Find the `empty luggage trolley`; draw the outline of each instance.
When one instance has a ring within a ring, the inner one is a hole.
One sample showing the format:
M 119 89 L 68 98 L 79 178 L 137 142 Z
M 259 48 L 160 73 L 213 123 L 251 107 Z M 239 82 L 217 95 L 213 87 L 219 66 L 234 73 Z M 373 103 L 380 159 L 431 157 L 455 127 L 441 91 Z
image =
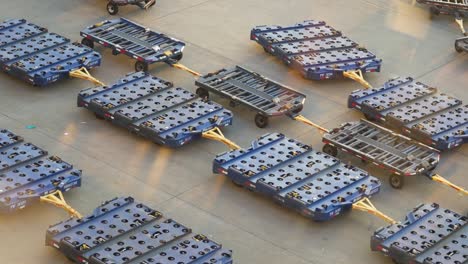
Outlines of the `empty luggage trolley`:
M 161 33 L 155 31 L 124 18 L 112 20 L 107 20 L 97 24 L 88 27 L 81 32 L 82 40 L 83 44 L 94 49 L 94 41 L 106 47 L 112 49 L 113 55 L 124 54 L 137 60 L 135 67 L 135 71 L 148 71 L 148 65 L 159 62 L 174 63 L 182 59 L 185 43 Z
M 101 62 L 101 55 L 87 47 L 77 43 L 70 43 L 70 40 L 55 33 L 49 33 L 47 29 L 29 22 L 24 19 L 12 19 L 0 23 L 0 68 L 7 73 L 35 86 L 45 86 L 58 80 L 70 77 L 75 77 L 84 78 L 99 84 L 99 82 L 90 76 L 86 70 L 99 66 Z
M 194 233 L 191 229 L 169 218 L 164 217 L 161 213 L 143 204 L 136 201 L 131 197 L 117 198 L 106 202 L 94 210 L 92 214 L 81 219 L 70 219 L 52 226 L 46 232 L 46 245 L 56 248 L 69 259 L 78 263 L 101 264 L 108 263 L 119 264 L 130 263 L 134 264 L 151 263 L 203 264 L 208 263 L 232 264 L 232 252 L 223 248 L 222 245 L 203 235 Z
M 233 107 L 239 104 L 245 105 L 257 112 L 255 118 L 255 122 L 258 127 L 262 128 L 267 126 L 270 117 L 284 115 L 295 115 L 302 111 L 306 96 L 286 86 L 237 65 L 236 67 L 227 69 L 222 69 L 216 72 L 205 75 L 196 80 L 196 85 L 199 87 L 196 92 L 201 98 L 209 98 L 209 91 L 231 100 L 229 105 Z
M 324 134 L 323 139 L 324 144 L 323 151 L 328 154 L 336 157 L 339 150 L 357 157 L 364 161 L 371 162 L 381 168 L 387 169 L 391 173 L 389 180 L 392 187 L 400 188 L 404 185 L 404 176 L 423 175 L 431 176 L 439 161 L 439 152 L 436 150 L 379 126 L 364 120 L 354 122 L 348 122 L 343 124 L 338 128 L 332 130 Z
M 355 91 L 349 96 L 348 107 L 356 109 L 364 113 L 367 119 L 380 121 L 386 126 L 405 135 L 410 137 L 439 150 L 445 150 L 454 148 L 468 142 L 468 105 L 463 105 L 462 101 L 442 93 L 437 93 L 437 89 L 428 86 L 409 77 L 392 79 L 379 88 L 367 90 L 359 90 Z
M 423 204 L 414 209 L 407 215 L 405 220 L 380 229 L 375 232 L 371 239 L 371 247 L 373 251 L 378 251 L 393 259 L 395 263 L 404 264 L 462 264 L 468 262 L 467 245 L 468 230 L 467 217 L 447 209 L 442 208 L 437 204 Z
M 0 213 L 8 213 L 25 208 L 45 197 L 50 197 L 55 194 L 68 191 L 73 188 L 81 186 L 81 177 L 82 173 L 80 170 L 74 169 L 72 165 L 55 156 L 49 156 L 48 152 L 30 143 L 24 142 L 23 138 L 5 129 L 0 129 Z
M 213 162 L 213 173 L 227 175 L 235 184 L 263 194 L 281 204 L 297 211 L 303 215 L 315 221 L 327 221 L 339 215 L 352 208 L 354 203 L 379 192 L 381 184 L 378 180 L 362 170 L 355 167 L 344 164 L 337 159 L 324 153 L 316 151 L 309 146 L 278 133 L 271 133 L 263 136 L 253 142 L 250 148 L 235 150 L 218 155 Z
M 119 126 L 126 128 L 132 132 L 147 138 L 157 143 L 171 147 L 178 147 L 201 137 L 204 132 L 217 128 L 232 125 L 232 113 L 214 102 L 205 100 L 182 88 L 172 86 L 173 84 L 143 72 L 136 72 L 128 75 L 111 86 L 107 86 L 85 89 L 78 94 L 78 106 L 86 108 L 95 113 L 98 118 L 106 119 Z
M 462 33 L 466 35 L 466 32 L 463 23 L 463 18 L 468 16 L 468 0 L 417 0 L 418 3 L 424 4 L 430 6 L 430 10 L 431 16 L 434 15 L 436 16 L 442 14 L 454 16 L 457 23 L 461 29 Z
M 359 82 L 365 86 L 370 88 L 370 84 L 365 81 L 362 74 L 368 72 L 379 72 L 381 67 L 381 59 L 379 59 L 372 53 L 355 42 L 346 37 L 339 31 L 329 26 L 324 21 L 314 21 L 310 20 L 291 26 L 258 26 L 251 30 L 251 39 L 259 43 L 267 53 L 271 54 L 281 59 L 285 64 L 298 70 L 306 78 L 316 80 L 330 79 L 344 76 L 351 78 Z
M 119 6 L 134 5 L 146 10 L 155 5 L 156 1 L 157 0 L 108 0 L 108 3 L 106 7 L 108 12 L 110 15 L 114 15 L 118 14 L 119 10 Z

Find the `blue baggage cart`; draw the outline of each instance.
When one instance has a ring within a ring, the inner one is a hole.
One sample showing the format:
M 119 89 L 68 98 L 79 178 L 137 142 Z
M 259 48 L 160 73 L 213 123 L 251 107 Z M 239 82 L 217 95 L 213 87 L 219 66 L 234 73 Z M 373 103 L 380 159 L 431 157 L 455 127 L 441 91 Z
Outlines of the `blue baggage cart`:
M 91 76 L 87 70 L 101 65 L 101 58 L 100 54 L 87 47 L 77 43 L 70 43 L 69 39 L 54 33 L 50 33 L 47 29 L 29 22 L 24 19 L 11 19 L 0 23 L 0 68 L 7 73 L 35 86 L 45 86 L 64 78 L 73 77 L 83 78 L 99 84 L 100 82 Z
M 189 228 L 172 219 L 164 217 L 160 212 L 136 201 L 131 197 L 123 197 L 107 201 L 94 210 L 92 214 L 81 219 L 70 219 L 52 226 L 46 232 L 46 245 L 56 248 L 69 259 L 77 263 L 100 264 L 141 264 L 145 263 L 204 264 L 212 263 L 221 264 L 233 264 L 232 252 L 223 248 L 222 245 L 204 235 L 195 233 Z

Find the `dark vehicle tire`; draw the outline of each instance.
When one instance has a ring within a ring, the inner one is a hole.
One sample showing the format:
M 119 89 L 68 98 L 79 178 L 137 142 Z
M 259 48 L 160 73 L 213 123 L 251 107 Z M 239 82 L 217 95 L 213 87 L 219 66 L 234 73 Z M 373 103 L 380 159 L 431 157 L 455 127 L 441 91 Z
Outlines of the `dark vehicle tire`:
M 119 10 L 119 8 L 117 4 L 110 2 L 109 4 L 108 2 L 106 9 L 107 7 L 107 10 L 110 15 L 114 15 L 118 14 Z
M 205 89 L 200 87 L 200 89 L 199 87 L 196 91 L 196 94 L 201 98 L 206 100 L 209 99 L 209 92 Z
M 255 117 L 255 124 L 260 128 L 266 128 L 264 127 L 268 126 L 268 117 L 262 114 L 258 113 Z
M 88 47 L 92 49 L 94 48 L 94 42 L 92 40 L 85 38 L 83 38 L 81 42 L 81 44 Z
M 325 144 L 322 149 L 323 152 L 334 157 L 337 157 L 338 153 L 338 149 L 336 147 L 329 144 Z
M 404 180 L 403 176 L 398 175 L 394 174 L 391 174 L 389 178 L 389 182 L 392 188 L 396 189 L 400 189 L 402 188 L 404 184 Z
M 140 61 L 137 61 L 135 64 L 135 71 L 140 72 L 147 72 L 148 70 L 148 64 L 144 62 Z

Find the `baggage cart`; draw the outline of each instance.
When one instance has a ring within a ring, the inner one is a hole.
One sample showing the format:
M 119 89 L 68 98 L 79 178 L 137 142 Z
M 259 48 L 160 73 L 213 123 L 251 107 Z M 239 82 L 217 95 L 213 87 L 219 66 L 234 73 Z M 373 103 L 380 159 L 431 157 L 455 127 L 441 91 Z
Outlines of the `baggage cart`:
M 258 43 L 264 48 L 265 52 L 273 55 L 279 58 L 287 65 L 297 70 L 307 79 L 319 80 L 332 79 L 342 77 L 347 77 L 357 81 L 368 88 L 372 86 L 363 78 L 363 73 L 370 72 L 380 72 L 382 60 L 378 58 L 374 54 L 350 39 L 342 35 L 342 33 L 328 25 L 323 21 L 316 21 L 311 20 L 290 26 L 258 26 L 252 29 L 250 38 Z
M 82 172 L 60 158 L 56 156 L 50 156 L 48 152 L 30 143 L 24 142 L 23 138 L 5 129 L 0 129 L 0 213 L 10 213 L 30 206 L 40 200 L 55 199 L 54 196 L 62 196 L 62 193 L 81 186 L 81 180 Z M 63 202 L 59 205 L 63 207 L 72 214 L 76 214 L 73 209 Z
M 119 11 L 119 7 L 121 6 L 134 5 L 146 10 L 150 8 L 155 5 L 156 1 L 157 0 L 109 0 L 107 5 L 106 8 L 109 14 L 112 15 L 117 15 Z
M 365 162 L 370 162 L 379 167 L 390 171 L 389 183 L 394 188 L 402 188 L 405 176 L 423 175 L 430 177 L 439 162 L 440 155 L 438 151 L 427 146 L 372 123 L 364 120 L 354 122 L 347 122 L 323 135 L 323 152 L 336 157 L 339 151 L 355 156 Z
M 269 79 L 259 74 L 239 66 L 232 68 L 224 69 L 211 73 L 205 75 L 196 80 L 195 84 L 199 87 L 196 92 L 201 98 L 208 98 L 210 92 L 228 99 L 231 107 L 239 105 L 245 105 L 257 113 L 255 117 L 255 122 L 258 127 L 263 128 L 267 126 L 270 117 L 285 115 L 291 116 L 296 115 L 302 110 L 306 96 L 284 85 Z
M 224 175 L 231 179 L 235 184 L 260 193 L 266 196 L 285 207 L 290 208 L 315 221 L 327 221 L 353 208 L 354 204 L 379 192 L 381 184 L 379 180 L 371 176 L 367 172 L 352 166 L 344 164 L 337 159 L 324 153 L 314 150 L 309 146 L 278 133 L 269 133 L 254 141 L 248 149 L 237 149 L 217 155 L 213 163 L 213 172 Z
M 86 79 L 98 84 L 102 84 L 89 74 L 88 70 L 101 65 L 101 55 L 85 46 L 77 43 L 70 43 L 69 39 L 54 33 L 50 33 L 47 29 L 29 22 L 24 19 L 11 19 L 0 23 L 0 68 L 5 72 L 35 86 L 45 86 L 62 79 L 73 77 Z
M 131 197 L 122 197 L 105 202 L 94 210 L 92 214 L 81 219 L 70 219 L 52 226 L 46 232 L 46 245 L 50 246 L 55 248 L 72 261 L 77 263 L 100 264 L 106 264 L 111 263 L 115 264 L 168 263 L 184 263 L 203 264 L 207 263 L 232 264 L 232 252 L 223 248 L 222 245 L 204 235 L 195 233 L 189 228 L 172 219 L 164 217 L 160 212 L 136 201 Z
M 106 20 L 86 28 L 81 32 L 82 40 L 82 44 L 94 49 L 94 42 L 98 43 L 107 48 L 111 48 L 114 55 L 123 54 L 137 60 L 135 64 L 135 71 L 148 71 L 148 66 L 153 63 L 162 62 L 173 64 L 182 59 L 185 43 L 176 39 L 155 31 L 124 18 L 110 20 Z
M 402 264 L 460 264 L 468 262 L 467 248 L 468 226 L 468 221 L 467 217 L 447 209 L 442 208 L 437 204 L 422 204 L 413 210 L 406 216 L 405 220 L 379 229 L 375 231 L 371 239 L 371 247 L 372 251 L 378 251 L 393 259 L 395 263 Z
M 207 101 L 180 87 L 175 87 L 171 83 L 143 72 L 137 72 L 129 74 L 112 85 L 85 89 L 79 93 L 77 103 L 79 107 L 83 107 L 95 113 L 98 118 L 105 119 L 118 126 L 123 127 L 136 134 L 147 138 L 156 143 L 170 147 L 180 147 L 203 136 L 206 132 L 232 124 L 232 113 L 212 101 Z
M 410 77 L 405 78 L 396 78 L 389 81 L 379 88 L 367 90 L 359 90 L 355 91 L 349 96 L 348 103 L 348 107 L 356 109 L 362 112 L 367 119 L 377 121 L 397 132 L 412 138 L 441 151 L 455 148 L 467 142 L 468 142 L 468 105 L 463 105 L 462 101 L 451 96 L 441 93 L 437 93 L 437 89 L 417 81 Z

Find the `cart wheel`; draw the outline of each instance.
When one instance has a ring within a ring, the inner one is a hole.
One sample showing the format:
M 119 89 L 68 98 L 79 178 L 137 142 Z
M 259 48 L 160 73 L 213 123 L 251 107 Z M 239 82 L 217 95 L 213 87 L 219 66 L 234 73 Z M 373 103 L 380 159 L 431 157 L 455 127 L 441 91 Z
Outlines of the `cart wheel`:
M 112 55 L 119 55 L 120 53 L 120 52 L 114 49 L 112 51 Z
M 96 113 L 95 112 L 95 117 L 100 120 L 104 120 L 105 118 L 103 116 L 99 115 Z
M 148 70 L 148 64 L 144 62 L 140 61 L 137 61 L 135 64 L 135 71 L 140 72 L 147 72 Z
M 176 56 L 172 57 L 172 59 L 178 62 L 179 61 L 183 58 L 183 53 L 180 53 Z
M 338 154 L 338 149 L 336 147 L 329 144 L 325 144 L 322 149 L 323 152 L 334 157 L 336 157 Z
M 229 104 L 230 107 L 236 107 L 236 102 L 234 101 L 230 101 Z
M 262 114 L 258 113 L 257 115 L 256 113 L 255 119 L 255 123 L 257 126 L 257 127 L 261 128 L 265 128 L 268 124 L 268 117 Z
M 456 41 L 455 44 L 455 50 L 459 53 L 463 52 L 463 49 L 457 45 Z
M 149 6 L 151 7 L 155 5 L 156 4 L 156 0 Z M 146 4 L 151 1 L 149 0 L 145 0 L 145 4 Z
M 402 176 L 394 174 L 391 174 L 389 180 L 390 185 L 394 188 L 397 189 L 401 189 L 403 187 L 404 183 L 404 178 Z
M 271 54 L 272 52 L 265 47 L 263 48 L 266 53 Z
M 303 105 L 300 105 L 298 108 L 293 111 L 291 111 L 295 114 L 296 114 L 300 113 L 303 109 Z
M 365 113 L 364 114 L 365 119 L 366 119 L 370 121 L 376 121 L 376 118 L 375 118 L 369 114 Z
M 200 89 L 199 87 L 196 91 L 196 94 L 203 99 L 209 99 L 209 92 L 205 89 L 200 87 Z
M 107 5 L 107 10 L 110 15 L 115 15 L 119 12 L 119 8 L 117 4 L 110 2 Z
M 92 49 L 94 48 L 94 42 L 92 40 L 85 38 L 83 38 L 81 42 L 81 44 L 82 44 Z

